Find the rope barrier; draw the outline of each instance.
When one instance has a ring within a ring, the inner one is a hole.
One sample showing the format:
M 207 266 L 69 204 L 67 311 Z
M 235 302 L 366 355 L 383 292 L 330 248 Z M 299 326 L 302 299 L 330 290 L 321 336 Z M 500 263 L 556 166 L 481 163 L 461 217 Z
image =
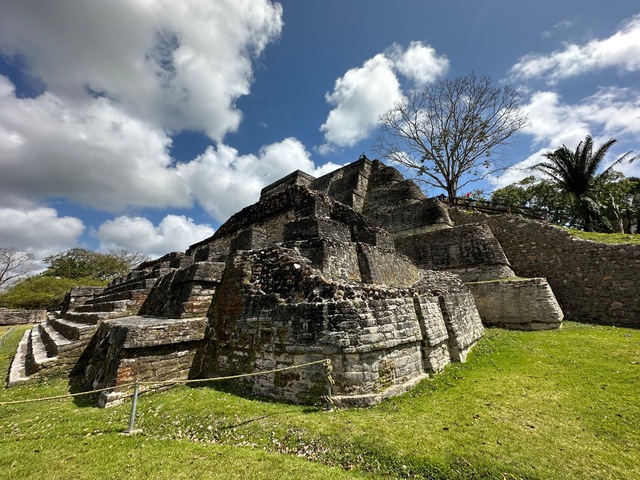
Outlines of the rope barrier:
M 2 346 L 6 340 L 9 336 L 9 335 L 13 333 L 17 328 L 16 326 L 13 326 L 1 336 L 0 337 L 0 346 Z
M 56 400 L 75 397 L 97 393 L 109 390 L 113 390 L 116 388 L 127 388 L 135 385 L 135 383 L 130 383 L 128 384 L 108 387 L 100 389 L 82 392 L 73 393 L 60 395 L 48 397 L 42 397 L 29 399 L 9 401 L 0 401 L 0 406 L 5 405 L 19 404 L 40 402 L 41 401 Z
M 236 375 L 198 379 L 173 380 L 169 380 L 161 382 L 137 382 L 114 386 L 83 392 L 74 393 L 55 396 L 9 401 L 0 401 L 0 406 L 18 404 L 33 403 L 43 401 L 56 400 L 93 394 L 116 389 L 125 389 L 130 387 L 145 386 L 152 386 L 147 391 L 155 387 L 160 387 L 170 385 L 174 385 L 194 383 L 199 383 L 230 380 L 268 374 L 305 367 L 318 364 L 325 364 L 325 373 L 332 384 L 331 372 L 332 368 L 330 359 L 321 360 L 275 369 Z
M 313 365 L 325 363 L 329 360 L 325 359 L 292 366 L 275 369 L 236 375 L 219 377 L 215 377 L 199 379 L 171 380 L 160 382 L 138 382 L 138 385 L 149 385 L 158 386 L 193 383 L 202 383 L 216 381 L 223 381 L 243 378 L 274 373 L 281 371 L 291 370 Z

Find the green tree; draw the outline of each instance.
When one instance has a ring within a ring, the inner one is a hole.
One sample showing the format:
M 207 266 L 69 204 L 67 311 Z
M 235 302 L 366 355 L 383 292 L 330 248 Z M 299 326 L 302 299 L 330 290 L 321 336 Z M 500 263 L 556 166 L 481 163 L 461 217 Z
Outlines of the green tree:
M 118 276 L 124 275 L 131 269 L 130 262 L 125 258 L 103 253 L 96 252 L 81 248 L 73 248 L 73 249 L 54 255 L 48 256 L 43 261 L 50 266 L 43 272 L 43 276 L 69 278 L 69 279 L 92 278 L 100 280 L 110 280 Z
M 431 186 L 444 189 L 450 199 L 455 198 L 461 188 L 468 184 L 479 180 L 498 169 L 499 151 L 526 123 L 526 116 L 519 106 L 519 95 L 511 86 L 497 85 L 488 76 L 471 74 L 451 80 L 443 80 L 411 93 L 378 118 L 382 133 L 373 148 L 380 156 L 405 167 L 416 174 L 416 178 Z
M 541 181 L 532 176 L 529 176 L 518 182 L 496 190 L 492 193 L 491 200 L 494 203 L 526 208 L 531 209 L 533 213 L 541 217 L 547 217 L 550 222 L 561 224 L 571 224 L 575 214 L 572 202 L 568 195 L 555 185 L 549 182 Z
M 599 205 L 592 194 L 606 182 L 610 181 L 613 167 L 624 161 L 632 161 L 638 157 L 628 158 L 632 152 L 628 152 L 616 160 L 603 171 L 598 173 L 608 151 L 617 140 L 611 139 L 594 150 L 592 137 L 587 135 L 584 141 L 580 142 L 574 152 L 564 145 L 552 152 L 547 152 L 543 155 L 547 160 L 537 164 L 532 168 L 547 175 L 552 183 L 571 196 L 584 230 L 593 231 L 594 227 L 594 220 L 598 215 Z
M 6 293 L 0 294 L 0 306 L 19 309 L 41 309 L 54 310 L 58 308 L 63 301 L 67 291 L 76 286 L 102 286 L 106 284 L 106 281 L 101 281 L 94 278 L 83 278 L 77 279 L 59 278 L 42 275 L 37 275 L 26 279 L 11 286 Z
M 610 172 L 610 180 L 600 183 L 591 195 L 595 199 L 598 206 L 597 211 L 598 215 L 595 219 L 594 224 L 595 227 L 613 232 L 621 232 L 631 233 L 631 227 L 635 223 L 639 213 L 640 201 L 640 179 L 633 177 L 628 178 L 619 172 Z
M 557 185 L 548 181 L 541 181 L 532 175 L 518 182 L 495 190 L 491 196 L 491 202 L 516 207 L 525 207 L 541 217 L 545 216 L 549 221 L 562 225 L 574 227 L 581 226 L 580 213 L 573 196 L 563 190 Z M 640 204 L 640 180 L 633 177 L 627 178 L 620 172 L 610 172 L 608 179 L 602 181 L 591 191 L 590 196 L 599 207 L 592 209 L 592 218 L 594 227 L 601 231 L 630 233 L 632 228 L 636 228 Z

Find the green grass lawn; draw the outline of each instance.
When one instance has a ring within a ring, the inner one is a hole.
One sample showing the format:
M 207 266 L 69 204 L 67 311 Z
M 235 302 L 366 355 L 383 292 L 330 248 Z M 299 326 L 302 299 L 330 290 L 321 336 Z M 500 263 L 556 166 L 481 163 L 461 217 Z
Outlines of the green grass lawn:
M 562 330 L 541 332 L 513 332 L 490 328 L 465 363 L 452 365 L 434 379 L 422 383 L 410 393 L 370 408 L 325 412 L 320 408 L 257 400 L 220 388 L 183 386 L 139 397 L 137 425 L 143 432 L 129 437 L 120 433 L 127 428 L 130 403 L 104 410 L 95 408 L 87 399 L 0 406 L 0 478 L 87 478 L 167 478 L 363 478 L 514 479 L 639 479 L 640 471 L 640 330 L 566 323 Z M 38 384 L 0 390 L 0 401 L 67 393 L 65 380 L 52 380 Z M 0 367 L 5 369 L 21 334 L 20 327 L 0 349 Z
M 9 326 L 0 325 L 0 337 L 1 337 L 10 330 L 11 330 L 12 326 L 8 325 Z

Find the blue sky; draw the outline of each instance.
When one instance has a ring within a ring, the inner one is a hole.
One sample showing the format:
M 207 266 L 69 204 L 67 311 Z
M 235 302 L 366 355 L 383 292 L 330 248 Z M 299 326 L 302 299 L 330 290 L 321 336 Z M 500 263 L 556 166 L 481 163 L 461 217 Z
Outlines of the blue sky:
M 103 250 L 122 247 L 156 256 L 182 249 L 212 234 L 229 215 L 258 199 L 259 189 L 298 168 L 317 176 L 357 159 L 362 152 L 372 158 L 378 116 L 411 89 L 474 71 L 518 88 L 530 122 L 505 153 L 504 162 L 513 167 L 479 186 L 490 190 L 527 176 L 526 166 L 539 160 L 542 153 L 565 144 L 572 148 L 589 133 L 598 141 L 617 138 L 610 160 L 629 150 L 640 151 L 640 9 L 635 1 L 483 1 L 431 2 L 416 0 L 326 0 L 319 2 L 296 0 L 182 0 L 178 2 L 115 0 L 109 2 L 0 0 L 0 173 L 0 245 L 31 251 L 39 258 L 77 246 Z M 622 168 L 627 175 L 640 175 L 640 162 Z

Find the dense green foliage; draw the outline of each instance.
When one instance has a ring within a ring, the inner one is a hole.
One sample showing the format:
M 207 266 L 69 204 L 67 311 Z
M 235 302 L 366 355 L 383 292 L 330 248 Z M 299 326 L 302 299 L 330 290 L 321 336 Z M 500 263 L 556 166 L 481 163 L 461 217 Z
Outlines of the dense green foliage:
M 617 159 L 603 171 L 598 173 L 609 149 L 617 140 L 611 139 L 595 149 L 591 136 L 587 135 L 584 141 L 580 142 L 574 152 L 564 145 L 554 151 L 545 153 L 546 160 L 537 164 L 533 168 L 545 174 L 551 183 L 559 188 L 562 192 L 570 197 L 573 210 L 585 230 L 593 231 L 602 215 L 600 211 L 602 203 L 597 197 L 602 185 L 612 183 L 613 167 L 625 161 L 632 161 L 636 158 L 630 158 L 631 151 Z
M 300 406 L 245 397 L 214 383 L 206 386 L 182 387 L 140 396 L 136 424 L 143 432 L 134 436 L 125 436 L 131 403 L 107 409 L 95 409 L 90 398 L 0 406 L 0 477 L 43 480 L 65 478 L 101 479 L 248 478 L 417 478 L 448 479 L 640 479 L 640 401 L 637 390 L 640 380 L 640 330 L 586 325 L 566 322 L 562 331 L 519 332 L 489 329 L 464 364 L 455 364 L 409 393 L 370 408 L 325 412 L 319 407 Z M 66 378 L 0 390 L 0 402 L 61 394 L 69 391 Z M 0 349 L 0 369 L 5 369 L 21 335 L 19 330 Z
M 590 209 L 592 226 L 597 230 L 604 232 L 629 232 L 632 225 L 637 226 L 640 216 L 640 179 L 633 177 L 627 178 L 619 172 L 610 172 L 606 179 L 602 179 L 590 194 Z M 530 176 L 514 184 L 496 190 L 492 193 L 491 202 L 516 206 L 527 207 L 540 217 L 547 216 L 549 221 L 554 223 L 584 229 L 585 225 L 579 206 L 573 197 L 558 186 L 550 182 L 536 180 L 535 176 Z
M 105 281 L 94 279 L 96 278 L 82 278 L 76 279 L 51 277 L 42 275 L 32 277 L 28 278 L 12 286 L 7 292 L 0 294 L 0 305 L 7 308 L 26 309 L 41 309 L 54 310 L 58 308 L 62 302 L 67 291 L 73 287 L 78 286 L 99 286 L 106 285 Z
M 54 255 L 48 256 L 43 261 L 49 265 L 43 275 L 51 277 L 59 277 L 71 279 L 78 279 L 91 277 L 100 280 L 109 280 L 127 273 L 131 267 L 125 260 L 109 254 L 92 251 L 81 248 L 73 248 L 73 249 Z

